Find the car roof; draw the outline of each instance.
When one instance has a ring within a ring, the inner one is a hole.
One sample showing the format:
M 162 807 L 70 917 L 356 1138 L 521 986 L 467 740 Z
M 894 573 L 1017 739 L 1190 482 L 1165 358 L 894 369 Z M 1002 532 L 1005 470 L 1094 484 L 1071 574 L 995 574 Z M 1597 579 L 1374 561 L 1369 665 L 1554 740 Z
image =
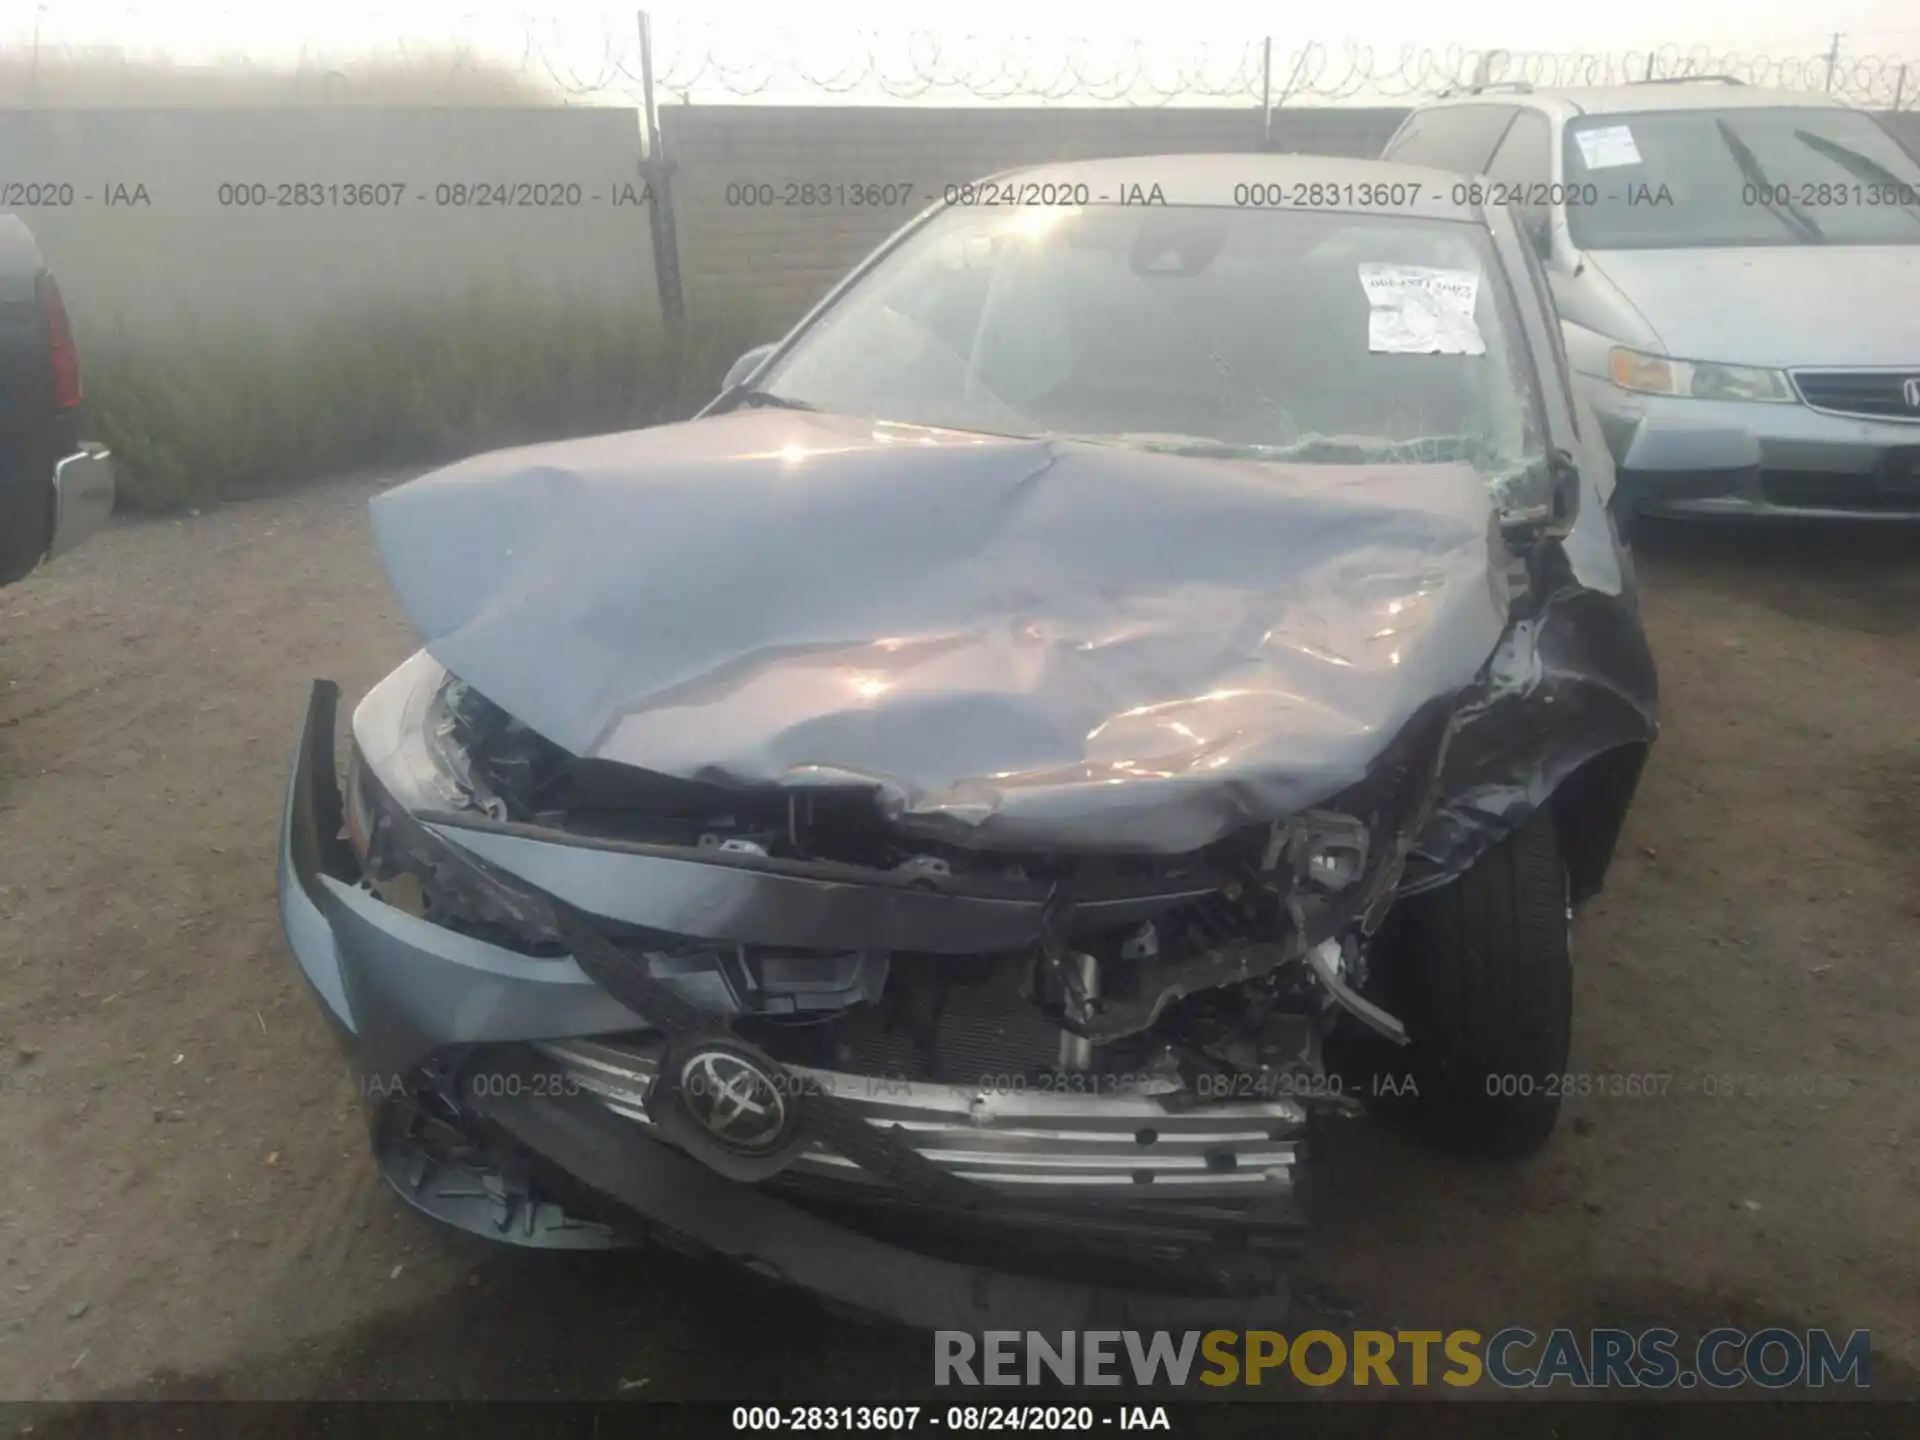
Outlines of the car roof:
M 1541 92 L 1568 102 L 1586 114 L 1606 114 L 1684 109 L 1791 108 L 1851 108 L 1844 101 L 1828 95 L 1709 81 L 1671 83 L 1657 82 L 1600 87 L 1558 89 Z
M 1417 108 L 1425 109 L 1435 105 L 1480 104 L 1526 105 L 1557 112 L 1564 116 L 1629 114 L 1694 109 L 1793 108 L 1853 109 L 1847 101 L 1825 94 L 1748 85 L 1709 78 L 1585 87 L 1537 87 L 1502 83 L 1459 92 Z
M 1168 206 L 1218 206 L 1252 208 L 1241 186 L 1286 186 L 1285 198 L 1272 201 L 1265 208 L 1349 210 L 1378 208 L 1394 215 L 1469 221 L 1479 218 L 1476 206 L 1453 200 L 1453 185 L 1462 178 L 1454 172 L 1397 162 L 1349 157 L 1294 154 L 1223 153 L 1219 154 L 1169 154 L 1051 163 L 1008 171 L 989 177 L 998 186 L 1087 186 L 1089 204 L 1120 204 L 1123 195 L 1151 195 L 1156 186 Z M 1401 202 L 1376 206 L 1352 203 L 1344 188 L 1363 184 L 1417 186 L 1419 190 Z M 1337 188 L 1325 197 L 1314 194 L 1313 185 Z M 1309 187 L 1297 194 L 1292 187 Z

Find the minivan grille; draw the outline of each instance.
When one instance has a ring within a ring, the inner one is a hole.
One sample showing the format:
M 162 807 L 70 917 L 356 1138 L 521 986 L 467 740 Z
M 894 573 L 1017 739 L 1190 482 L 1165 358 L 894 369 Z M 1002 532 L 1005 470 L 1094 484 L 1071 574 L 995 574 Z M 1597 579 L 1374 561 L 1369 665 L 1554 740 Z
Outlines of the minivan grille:
M 1857 370 L 1791 371 L 1791 377 L 1803 400 L 1814 408 L 1851 415 L 1920 421 L 1920 363 L 1908 370 Z

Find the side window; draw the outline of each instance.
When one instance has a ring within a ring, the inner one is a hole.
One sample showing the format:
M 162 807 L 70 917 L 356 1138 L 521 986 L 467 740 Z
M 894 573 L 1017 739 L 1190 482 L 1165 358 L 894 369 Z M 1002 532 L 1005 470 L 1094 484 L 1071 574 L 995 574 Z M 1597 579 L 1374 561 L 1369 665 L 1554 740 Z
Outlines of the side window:
M 1493 104 L 1443 105 L 1415 113 L 1389 143 L 1383 158 L 1472 174 L 1484 170 L 1497 142 L 1516 113 L 1516 106 Z
M 1430 146 L 1434 119 L 1441 112 L 1428 110 L 1412 112 L 1390 137 L 1382 153 L 1382 159 L 1402 159 L 1412 163 L 1429 163 L 1427 157 Z
M 1519 111 L 1487 168 L 1488 177 L 1507 186 L 1521 187 L 1544 186 L 1551 180 L 1552 156 L 1550 121 L 1536 111 Z M 1524 220 L 1534 221 L 1545 216 L 1545 206 L 1516 206 Z

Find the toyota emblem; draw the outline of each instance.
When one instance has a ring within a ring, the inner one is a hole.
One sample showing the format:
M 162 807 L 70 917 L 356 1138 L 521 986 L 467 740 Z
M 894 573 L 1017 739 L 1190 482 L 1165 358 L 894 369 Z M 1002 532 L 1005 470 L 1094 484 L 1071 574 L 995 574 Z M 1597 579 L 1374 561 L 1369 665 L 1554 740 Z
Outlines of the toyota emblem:
M 1902 395 L 1907 407 L 1920 412 L 1920 376 L 1906 378 L 1902 386 Z
M 749 1154 L 761 1154 L 777 1148 L 788 1129 L 788 1109 L 779 1081 L 748 1057 L 730 1049 L 708 1048 L 695 1051 L 680 1068 L 679 1089 L 689 1114 L 713 1140 L 726 1148 Z

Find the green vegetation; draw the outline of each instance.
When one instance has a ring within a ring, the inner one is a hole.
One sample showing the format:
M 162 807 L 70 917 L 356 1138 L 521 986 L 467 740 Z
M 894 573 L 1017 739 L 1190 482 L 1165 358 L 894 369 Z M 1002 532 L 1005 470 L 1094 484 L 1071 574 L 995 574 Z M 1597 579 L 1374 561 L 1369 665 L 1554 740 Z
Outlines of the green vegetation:
M 410 54 L 341 54 L 289 66 L 259 65 L 240 58 L 208 64 L 187 64 L 162 56 L 31 49 L 15 46 L 0 50 L 0 89 L 11 108 L 213 108 L 302 105 L 432 106 L 550 106 L 568 99 L 528 67 L 455 47 L 435 48 Z
M 67 279 L 92 421 L 88 433 L 114 450 L 120 509 L 157 510 L 255 494 L 330 475 L 440 463 L 499 446 L 630 428 L 688 416 L 715 393 L 726 368 L 739 353 L 773 333 L 744 315 L 693 314 L 678 354 L 664 332 L 651 294 L 558 296 L 501 275 L 496 283 L 457 295 L 372 298 L 307 321 L 280 314 L 237 326 L 206 318 L 116 320 L 89 311 L 85 285 Z M 526 65 L 447 47 L 404 54 L 335 55 L 280 68 L 235 61 L 186 65 L 164 56 L 0 49 L 0 85 L 15 108 L 207 108 L 383 106 L 550 106 L 569 99 Z
M 691 314 L 677 355 L 647 295 L 623 305 L 592 296 L 561 297 L 504 286 L 447 300 L 403 299 L 361 303 L 297 328 L 145 327 L 125 332 L 82 330 L 78 337 L 93 433 L 114 451 L 121 510 L 157 510 L 255 494 L 330 475 L 444 462 L 493 448 L 566 436 L 610 432 L 687 417 L 713 396 L 733 359 L 769 334 L 751 315 Z

